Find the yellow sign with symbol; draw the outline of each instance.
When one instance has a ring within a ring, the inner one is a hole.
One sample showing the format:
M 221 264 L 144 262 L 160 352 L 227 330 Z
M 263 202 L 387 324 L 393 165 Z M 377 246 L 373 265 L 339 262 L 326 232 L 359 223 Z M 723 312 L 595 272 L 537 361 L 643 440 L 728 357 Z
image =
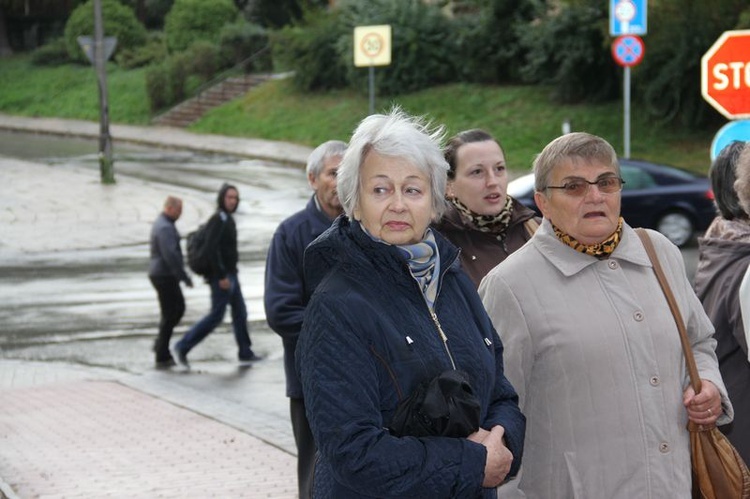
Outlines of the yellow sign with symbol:
M 357 67 L 380 66 L 385 66 L 391 63 L 391 25 L 377 25 L 375 26 L 359 26 L 354 28 L 354 65 Z

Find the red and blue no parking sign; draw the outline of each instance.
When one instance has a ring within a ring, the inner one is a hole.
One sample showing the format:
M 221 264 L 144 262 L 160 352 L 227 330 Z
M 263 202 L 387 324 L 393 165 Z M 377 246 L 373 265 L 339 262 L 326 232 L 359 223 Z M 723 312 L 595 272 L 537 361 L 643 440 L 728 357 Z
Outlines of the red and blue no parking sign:
M 612 45 L 612 54 L 616 63 L 624 67 L 631 67 L 637 65 L 642 61 L 645 51 L 645 46 L 643 41 L 639 36 L 633 35 L 624 35 L 616 38 Z

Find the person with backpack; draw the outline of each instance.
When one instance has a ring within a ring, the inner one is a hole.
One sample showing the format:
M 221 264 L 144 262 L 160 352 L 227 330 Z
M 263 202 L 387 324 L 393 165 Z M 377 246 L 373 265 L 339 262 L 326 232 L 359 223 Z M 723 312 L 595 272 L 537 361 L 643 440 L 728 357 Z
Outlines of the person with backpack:
M 175 366 L 175 362 L 169 350 L 169 346 L 173 331 L 182 318 L 185 311 L 185 301 L 180 286 L 180 282 L 184 282 L 189 288 L 193 286 L 192 281 L 185 270 L 183 257 L 180 245 L 180 236 L 174 224 L 182 214 L 182 200 L 176 197 L 168 196 L 164 204 L 163 210 L 153 224 L 150 237 L 150 261 L 148 273 L 149 278 L 157 293 L 161 314 L 158 335 L 153 348 L 155 355 L 155 365 L 157 369 L 166 369 Z
M 232 215 L 236 210 L 240 201 L 238 189 L 234 186 L 226 183 L 219 190 L 217 201 L 218 209 L 201 230 L 205 232 L 205 242 L 202 252 L 207 264 L 203 274 L 204 280 L 211 286 L 211 308 L 208 314 L 190 329 L 174 346 L 174 354 L 180 364 L 189 369 L 187 354 L 221 323 L 225 315 L 227 306 L 231 306 L 233 330 L 238 347 L 238 358 L 241 364 L 257 361 L 263 359 L 252 350 L 247 324 L 247 310 L 238 278 L 238 251 L 236 226 Z M 189 248 L 189 261 L 193 259 Z

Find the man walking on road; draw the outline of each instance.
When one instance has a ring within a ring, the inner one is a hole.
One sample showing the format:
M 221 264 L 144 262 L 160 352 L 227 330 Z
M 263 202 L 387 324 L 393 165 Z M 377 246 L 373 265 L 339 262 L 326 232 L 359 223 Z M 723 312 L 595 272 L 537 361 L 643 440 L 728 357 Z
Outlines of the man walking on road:
M 180 280 L 190 287 L 194 285 L 185 270 L 183 257 L 180 245 L 180 236 L 174 224 L 182 214 L 182 199 L 170 195 L 165 201 L 163 210 L 153 224 L 150 237 L 150 263 L 148 273 L 149 278 L 157 293 L 161 312 L 158 336 L 154 345 L 156 369 L 164 369 L 174 366 L 175 362 L 170 353 L 169 346 L 173 331 L 182 318 L 185 311 L 185 302 L 180 286 Z
M 247 310 L 238 278 L 238 251 L 236 226 L 232 216 L 239 204 L 239 193 L 236 187 L 225 183 L 219 191 L 217 200 L 218 208 L 207 223 L 207 239 L 209 243 L 209 269 L 204 277 L 211 288 L 211 311 L 189 330 L 180 341 L 175 344 L 174 349 L 178 363 L 189 369 L 187 358 L 189 352 L 221 323 L 225 315 L 227 306 L 231 306 L 233 330 L 238 347 L 238 357 L 241 365 L 263 359 L 252 351 L 247 322 Z
M 295 371 L 295 351 L 302 324 L 305 306 L 309 297 L 305 295 L 303 260 L 304 251 L 307 245 L 327 229 L 335 218 L 343 211 L 337 195 L 336 186 L 337 170 L 347 146 L 344 142 L 331 140 L 318 146 L 309 157 L 306 169 L 307 176 L 314 193 L 304 209 L 283 221 L 275 232 L 268 252 L 266 266 L 264 302 L 267 320 L 271 328 L 282 337 L 283 345 L 287 395 L 290 399 L 290 412 L 293 431 L 298 451 L 298 483 L 300 499 L 309 499 L 312 495 L 312 479 L 316 448 L 306 415 L 301 383 Z

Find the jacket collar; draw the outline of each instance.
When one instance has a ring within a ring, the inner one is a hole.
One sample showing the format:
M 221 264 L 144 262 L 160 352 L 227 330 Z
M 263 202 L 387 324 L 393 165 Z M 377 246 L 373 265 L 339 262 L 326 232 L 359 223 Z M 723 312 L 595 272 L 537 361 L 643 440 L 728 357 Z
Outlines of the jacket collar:
M 543 219 L 539 229 L 531 240 L 534 245 L 546 259 L 564 275 L 569 277 L 582 271 L 586 268 L 597 263 L 599 259 L 577 251 L 561 242 L 555 235 L 551 224 L 548 219 Z M 639 266 L 648 267 L 652 266 L 647 254 L 637 234 L 628 224 L 624 222 L 622 236 L 620 242 L 609 259 L 614 260 L 626 261 Z

